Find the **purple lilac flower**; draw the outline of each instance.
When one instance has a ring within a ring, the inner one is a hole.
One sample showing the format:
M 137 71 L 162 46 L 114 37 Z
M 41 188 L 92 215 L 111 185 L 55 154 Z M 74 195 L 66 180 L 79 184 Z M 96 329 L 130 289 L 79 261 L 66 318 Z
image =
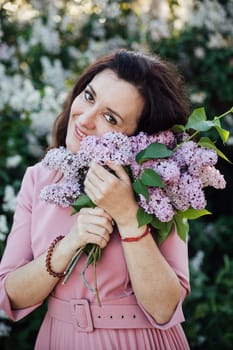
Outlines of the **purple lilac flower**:
M 131 136 L 130 139 L 131 144 L 132 152 L 134 156 L 135 157 L 137 153 L 138 153 L 146 148 L 149 144 L 148 135 L 146 133 L 142 132 L 139 133 L 139 134 L 135 136 Z
M 104 135 L 100 137 L 94 136 L 89 136 L 85 137 L 81 143 L 80 152 L 82 154 L 87 154 L 87 158 L 101 164 L 105 164 L 109 161 L 112 161 L 118 164 L 124 165 L 128 165 L 131 161 L 132 153 L 130 138 L 125 135 L 121 133 L 115 132 L 109 132 L 104 134 Z
M 184 143 L 179 147 L 177 149 L 172 156 L 172 159 L 177 163 L 179 167 L 189 166 L 192 161 L 194 155 L 198 147 L 196 143 L 192 141 L 189 141 Z
M 173 132 L 169 130 L 167 130 L 158 133 L 154 135 L 149 136 L 150 143 L 155 142 L 161 143 L 165 145 L 169 148 L 171 149 L 174 148 L 175 140 L 175 136 Z
M 67 149 L 63 147 L 58 147 L 60 148 L 55 148 L 48 151 L 46 155 L 42 161 L 42 165 L 47 166 L 50 170 L 54 169 L 59 171 L 67 178 L 78 178 L 79 176 L 79 170 L 84 168 L 84 167 L 88 165 L 87 158 L 86 160 L 85 155 L 77 153 L 78 154 L 74 154 Z
M 136 154 L 143 150 L 150 144 L 154 142 L 165 144 L 168 148 L 172 148 L 174 146 L 175 138 L 174 134 L 171 131 L 167 130 L 168 131 L 163 131 L 153 135 L 149 135 L 141 131 L 138 135 L 130 137 L 132 152 L 135 159 Z
M 134 180 L 140 178 L 145 169 L 153 169 L 153 168 L 155 164 L 155 160 L 148 160 L 142 163 L 143 164 L 139 164 L 134 160 L 133 159 L 130 165 L 130 166 Z
M 76 180 L 75 182 L 66 180 L 58 184 L 53 184 L 46 186 L 41 190 L 40 195 L 40 199 L 48 203 L 53 204 L 59 205 L 63 207 L 66 207 L 71 206 L 80 195 L 80 185 Z
M 49 168 L 50 170 L 54 169 L 55 170 L 59 170 L 68 154 L 73 154 L 64 147 L 60 147 L 58 148 L 54 148 L 50 150 L 46 153 L 46 155 L 42 161 L 42 165 Z
M 136 161 L 132 161 L 130 165 L 134 179 L 136 179 L 140 177 L 145 169 L 153 169 L 161 178 L 163 182 L 168 184 L 177 182 L 180 176 L 180 171 L 176 163 L 171 159 L 155 159 L 151 160 L 144 161 L 140 166 Z
M 176 139 L 178 144 L 185 142 L 189 142 L 187 140 L 189 139 L 190 135 L 186 132 L 185 131 L 177 134 L 176 135 Z
M 180 176 L 180 171 L 178 167 L 176 162 L 175 162 L 171 159 L 159 159 L 155 161 L 152 167 L 162 179 L 164 183 L 168 184 L 171 183 L 175 183 L 179 180 Z
M 223 176 L 219 171 L 219 170 L 212 166 L 207 166 L 202 169 L 202 173 L 200 174 L 200 178 L 204 187 L 211 186 L 217 189 L 224 189 L 226 186 L 226 182 Z
M 200 147 L 198 147 L 195 151 L 188 170 L 190 174 L 192 174 L 198 176 L 201 174 L 203 167 L 210 166 L 212 166 L 216 164 L 218 159 L 217 153 L 213 150 L 208 148 Z
M 168 147 L 173 147 L 175 142 L 174 134 L 168 130 L 154 135 L 148 135 L 142 132 L 135 136 L 129 137 L 120 133 L 114 132 L 107 133 L 100 137 L 96 136 L 86 136 L 81 143 L 80 149 L 75 155 L 63 147 L 50 150 L 45 157 L 42 163 L 46 167 L 60 171 L 63 175 L 63 181 L 58 183 L 47 186 L 41 191 L 41 199 L 51 203 L 58 204 L 65 207 L 73 204 L 73 203 L 83 191 L 83 184 L 91 159 L 103 165 L 110 161 L 123 165 L 130 165 L 134 180 L 139 179 L 145 169 L 154 169 L 161 177 L 165 185 L 165 189 L 155 188 L 149 188 L 151 198 L 148 203 L 140 194 L 139 204 L 149 213 L 155 215 L 160 220 L 165 222 L 171 220 L 176 210 L 185 210 L 192 206 L 195 209 L 201 209 L 206 206 L 206 202 L 203 188 L 207 186 L 212 186 L 216 188 L 224 188 L 226 184 L 224 178 L 214 166 L 217 161 L 217 155 L 215 151 L 199 146 L 194 141 L 188 141 L 179 146 L 170 158 L 148 160 L 139 165 L 135 159 L 137 153 L 147 147 L 150 143 L 155 142 L 163 143 Z
M 140 197 L 139 202 L 140 205 L 147 213 L 155 215 L 161 222 L 169 222 L 173 217 L 175 213 L 175 212 L 168 197 L 166 195 L 161 188 L 149 188 L 149 192 L 150 198 L 148 202 L 147 201 L 144 196 L 140 195 L 138 196 Z
M 195 209 L 201 209 L 205 208 L 206 204 L 204 193 L 202 189 L 202 183 L 200 179 L 192 176 L 187 173 L 181 175 L 178 183 L 171 185 L 167 185 L 166 192 L 171 201 L 175 208 L 182 211 L 187 210 L 190 206 Z

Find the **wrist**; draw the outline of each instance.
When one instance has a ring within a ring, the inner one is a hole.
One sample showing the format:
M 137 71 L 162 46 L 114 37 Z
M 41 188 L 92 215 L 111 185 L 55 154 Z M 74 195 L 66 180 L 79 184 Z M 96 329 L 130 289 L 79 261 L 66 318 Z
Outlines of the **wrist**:
M 130 224 L 118 226 L 118 228 L 119 236 L 123 239 L 127 237 L 135 237 L 140 236 L 144 233 L 147 228 L 147 225 L 144 225 L 140 227 L 138 227 L 138 222 Z
M 115 221 L 119 229 L 121 228 L 126 229 L 133 227 L 133 229 L 138 229 L 138 223 L 137 216 L 138 208 L 139 208 L 137 204 L 131 207 L 126 211 L 119 217 L 118 218 L 114 217 L 114 221 Z
M 135 229 L 133 235 L 128 232 L 127 234 L 125 230 L 123 234 L 119 232 L 119 237 L 122 242 L 136 242 L 142 239 L 146 236 L 150 234 L 151 233 L 151 229 L 149 225 L 145 225 L 141 227 L 139 232 L 139 227 L 136 234 Z M 138 233 L 140 234 L 137 234 Z

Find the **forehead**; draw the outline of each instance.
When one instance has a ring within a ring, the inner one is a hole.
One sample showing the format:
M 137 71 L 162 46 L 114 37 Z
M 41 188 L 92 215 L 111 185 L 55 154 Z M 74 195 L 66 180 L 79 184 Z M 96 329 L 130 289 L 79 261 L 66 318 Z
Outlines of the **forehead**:
M 98 98 L 114 105 L 116 104 L 119 109 L 122 104 L 127 103 L 129 110 L 132 106 L 131 103 L 137 103 L 138 108 L 138 104 L 143 105 L 143 99 L 138 90 L 132 83 L 130 83 L 123 79 L 119 78 L 115 72 L 109 69 L 106 69 L 95 76 L 89 84 L 94 90 Z

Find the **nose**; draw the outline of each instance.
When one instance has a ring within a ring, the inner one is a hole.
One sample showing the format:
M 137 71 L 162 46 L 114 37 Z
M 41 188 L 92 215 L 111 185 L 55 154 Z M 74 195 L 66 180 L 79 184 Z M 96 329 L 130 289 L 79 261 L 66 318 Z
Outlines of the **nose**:
M 90 107 L 81 113 L 78 119 L 79 119 L 80 126 L 82 126 L 82 127 L 90 130 L 95 128 L 96 120 L 96 116 L 97 118 L 98 113 L 94 107 L 92 107 L 94 106 Z

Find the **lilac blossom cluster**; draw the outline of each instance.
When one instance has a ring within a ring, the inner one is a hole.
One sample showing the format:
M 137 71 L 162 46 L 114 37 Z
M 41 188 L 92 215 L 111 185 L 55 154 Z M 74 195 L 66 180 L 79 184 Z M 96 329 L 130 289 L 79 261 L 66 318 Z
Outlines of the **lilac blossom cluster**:
M 64 175 L 58 183 L 45 186 L 40 193 L 40 198 L 49 203 L 59 205 L 63 207 L 71 206 L 75 201 L 83 192 L 83 184 L 90 162 L 94 161 L 100 164 L 104 165 L 111 161 L 122 165 L 126 165 L 130 164 L 132 155 L 131 148 L 130 139 L 126 136 L 120 133 L 106 133 L 101 137 L 93 136 L 89 136 L 83 139 L 80 146 L 80 150 L 75 154 L 74 154 L 64 147 L 55 148 L 48 151 L 42 162 L 43 166 L 47 167 L 48 169 L 57 171 Z
M 64 175 L 59 183 L 46 186 L 41 192 L 41 199 L 51 203 L 58 204 L 64 207 L 72 205 L 77 198 L 84 192 L 83 184 L 90 162 L 94 161 L 105 166 L 110 161 L 114 162 L 123 166 L 130 166 L 132 177 L 132 182 L 140 178 L 146 169 L 152 169 L 161 177 L 163 184 L 163 188 L 155 187 L 148 187 L 149 199 L 147 199 L 141 194 L 136 195 L 138 203 L 147 213 L 154 215 L 162 222 L 168 222 L 172 220 L 177 211 L 183 211 L 189 208 L 202 209 L 206 208 L 206 200 L 204 192 L 204 187 L 211 186 L 217 189 L 223 189 L 226 184 L 224 177 L 215 167 L 218 159 L 217 153 L 212 149 L 203 147 L 183 136 L 183 141 L 179 144 L 175 134 L 170 131 L 164 131 L 152 136 L 142 132 L 137 135 L 129 137 L 117 132 L 109 132 L 100 137 L 96 136 L 88 136 L 83 139 L 80 146 L 80 150 L 75 154 L 63 147 L 50 150 L 42 161 L 43 165 L 49 168 L 60 172 Z M 136 155 L 141 151 L 154 142 L 164 144 L 169 149 L 173 151 L 171 156 L 167 158 L 159 158 L 146 160 L 140 164 L 136 161 Z

